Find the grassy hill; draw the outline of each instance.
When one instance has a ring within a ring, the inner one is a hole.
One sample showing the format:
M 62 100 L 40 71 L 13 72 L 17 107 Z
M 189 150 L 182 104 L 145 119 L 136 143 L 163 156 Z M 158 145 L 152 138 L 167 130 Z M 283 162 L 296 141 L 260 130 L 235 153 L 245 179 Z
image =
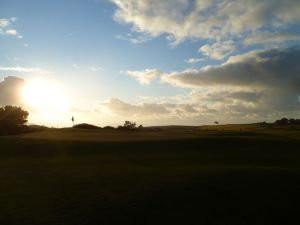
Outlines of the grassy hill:
M 162 127 L 146 128 L 140 131 L 94 130 L 72 129 L 47 129 L 43 131 L 12 136 L 0 136 L 0 224 L 50 225 L 55 224 L 73 225 L 94 224 L 236 224 L 297 224 L 299 211 L 300 191 L 300 128 L 293 126 L 281 126 L 263 127 L 257 123 L 253 125 L 234 125 L 191 127 Z

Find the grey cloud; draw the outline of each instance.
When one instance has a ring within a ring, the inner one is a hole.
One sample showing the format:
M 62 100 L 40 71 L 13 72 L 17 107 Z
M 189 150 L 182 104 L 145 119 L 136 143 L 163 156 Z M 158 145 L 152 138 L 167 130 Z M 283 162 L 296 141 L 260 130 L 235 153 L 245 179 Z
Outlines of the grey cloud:
M 261 44 L 270 44 L 283 42 L 288 41 L 299 41 L 300 39 L 300 35 L 298 34 L 283 32 L 258 32 L 260 33 L 255 33 L 245 39 L 244 42 L 246 45 Z
M 24 85 L 25 85 L 25 81 L 22 79 L 17 77 L 11 76 L 7 77 L 6 76 L 2 82 L 0 82 L 0 104 L 1 106 L 10 105 L 18 105 L 22 103 L 21 95 L 21 91 Z
M 179 87 L 190 87 L 194 88 L 206 86 L 229 86 L 248 87 L 271 88 L 275 87 L 295 90 L 299 91 L 300 87 L 300 69 L 299 65 L 300 55 L 300 48 L 289 48 L 287 49 L 276 49 L 258 52 L 254 52 L 229 58 L 227 62 L 221 65 L 207 67 L 196 70 L 187 70 L 180 72 L 173 72 L 162 76 L 163 81 Z
M 228 98 L 231 98 L 243 101 L 252 102 L 256 102 L 260 100 L 263 96 L 263 93 L 259 92 L 246 92 L 240 91 L 238 92 L 233 92 L 228 94 Z
M 197 113 L 198 112 L 193 105 L 187 104 L 186 105 L 182 105 L 184 106 L 182 107 L 185 112 L 190 113 Z
M 208 93 L 200 99 L 207 101 L 221 102 L 225 103 L 227 102 L 231 102 L 235 100 L 247 102 L 253 102 L 257 103 L 264 95 L 262 92 L 250 91 L 220 91 L 222 92 L 217 91 L 213 91 Z
M 216 110 L 215 115 L 226 117 L 239 116 L 239 118 L 246 117 L 250 115 L 253 117 L 255 116 L 256 120 L 263 120 L 267 117 L 272 116 L 275 120 L 277 114 L 284 114 L 288 117 L 290 115 L 300 114 L 300 104 L 298 100 L 298 96 L 296 92 L 291 92 L 278 89 L 265 89 L 267 90 L 254 91 L 237 91 L 233 90 L 223 91 L 209 90 L 205 93 L 193 93 L 194 102 L 201 102 L 206 103 L 209 108 Z
M 299 100 L 300 92 L 300 48 L 289 48 L 287 49 L 276 49 L 264 51 L 248 53 L 248 54 L 231 57 L 226 63 L 218 66 L 212 66 L 196 70 L 188 70 L 180 72 L 174 72 L 163 75 L 162 79 L 167 82 L 175 86 L 199 90 L 200 95 L 194 94 L 194 98 L 201 102 L 206 102 L 212 107 L 230 114 L 235 113 L 247 114 L 252 113 L 257 116 L 262 115 L 273 114 L 277 112 L 286 113 L 300 112 L 300 104 Z

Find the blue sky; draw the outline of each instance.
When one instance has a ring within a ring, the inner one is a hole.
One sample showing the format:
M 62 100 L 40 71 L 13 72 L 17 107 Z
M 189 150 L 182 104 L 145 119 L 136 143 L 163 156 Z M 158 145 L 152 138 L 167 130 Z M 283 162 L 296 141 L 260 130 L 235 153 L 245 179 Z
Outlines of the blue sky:
M 293 102 L 298 95 L 299 87 L 281 86 L 271 90 L 261 78 L 265 76 L 276 81 L 282 79 L 283 74 L 277 74 L 270 66 L 286 69 L 284 62 L 278 61 L 278 66 L 263 64 L 258 59 L 267 61 L 282 57 L 296 57 L 300 40 L 300 3 L 295 0 L 289 0 L 283 4 L 278 1 L 247 1 L 245 7 L 241 2 L 228 0 L 216 1 L 195 0 L 171 1 L 146 0 L 138 2 L 131 0 L 53 0 L 49 1 L 27 0 L 0 0 L 0 77 L 16 76 L 30 82 L 38 79 L 61 84 L 69 102 L 69 109 L 64 114 L 63 119 L 75 113 L 80 121 L 95 122 L 100 125 L 120 122 L 128 118 L 148 125 L 159 124 L 202 124 L 217 119 L 224 122 L 236 122 L 268 120 L 284 115 L 291 116 L 298 116 L 299 110 Z M 285 101 L 273 102 L 269 98 L 273 93 L 285 92 L 283 98 L 292 98 L 290 108 L 281 109 Z M 243 75 L 235 77 L 235 73 L 242 65 L 248 65 L 239 73 L 251 74 L 257 81 L 255 85 L 244 83 Z M 32 121 L 38 123 L 44 122 L 36 116 L 38 109 L 32 110 Z M 298 75 L 294 75 L 286 82 L 292 84 L 298 81 Z M 65 124 L 62 120 L 49 122 L 61 125 Z M 288 65 L 297 73 L 298 65 Z M 271 110 L 260 106 L 269 103 Z M 261 69 L 267 70 L 272 76 L 264 74 Z M 283 87 L 294 92 L 286 94 Z M 229 70 L 236 66 L 235 71 Z

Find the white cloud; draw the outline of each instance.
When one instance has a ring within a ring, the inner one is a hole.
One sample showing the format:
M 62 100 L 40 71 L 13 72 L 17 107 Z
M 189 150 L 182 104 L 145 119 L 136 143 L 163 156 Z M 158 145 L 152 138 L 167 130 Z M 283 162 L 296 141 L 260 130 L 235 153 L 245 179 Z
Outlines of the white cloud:
M 0 19 L 0 35 L 6 35 L 13 36 L 17 36 L 18 38 L 22 38 L 22 34 L 21 36 L 16 29 L 12 28 L 11 28 L 13 24 L 17 19 L 14 17 L 10 17 L 12 18 L 4 18 Z
M 125 35 L 116 35 L 115 37 L 118 39 L 127 41 L 133 44 L 139 44 L 144 43 L 152 39 L 151 36 L 145 35 L 139 35 L 137 36 L 130 33 L 129 33 L 124 36 Z
M 190 59 L 186 59 L 185 62 L 189 64 L 196 64 L 202 61 L 204 61 L 204 59 L 202 58 L 188 58 Z
M 136 71 L 126 71 L 126 73 L 127 75 L 132 77 L 136 79 L 140 84 L 144 85 L 148 85 L 155 79 L 162 75 L 162 72 L 158 70 L 154 69 L 144 69 L 146 70 Z
M 14 22 L 16 21 L 16 18 L 14 17 L 10 18 L 6 19 L 8 18 L 4 18 L 0 19 L 0 28 L 4 28 L 9 26 Z
M 15 36 L 18 34 L 17 30 L 13 29 L 8 29 L 10 30 L 5 30 L 5 34 Z
M 6 19 L 0 19 L 0 28 L 2 28 L 7 27 L 10 23 L 10 21 Z
M 211 109 L 205 105 L 188 103 L 184 104 L 174 103 L 156 103 L 155 98 L 150 101 L 151 97 L 149 97 L 148 100 L 150 102 L 142 102 L 135 104 L 125 102 L 118 98 L 111 98 L 108 102 L 100 104 L 100 111 L 104 111 L 108 110 L 115 120 L 123 121 L 125 120 L 140 121 L 144 124 L 161 124 L 184 124 L 193 122 L 195 125 L 195 119 L 202 120 L 205 116 L 212 115 L 210 114 L 216 110 Z
M 83 71 L 88 72 L 96 72 L 103 71 L 103 67 L 102 67 L 98 65 L 84 65 L 74 63 L 73 65 L 72 63 L 71 67 L 74 69 Z
M 283 29 L 292 24 L 297 24 L 300 20 L 300 1 L 296 0 L 288 0 L 284 1 L 280 0 L 251 0 L 243 1 L 221 0 L 168 0 L 164 1 L 158 0 L 145 0 L 141 1 L 131 0 L 111 0 L 117 7 L 114 18 L 121 23 L 131 24 L 134 31 L 139 32 L 156 37 L 165 33 L 174 43 L 179 43 L 188 38 L 195 38 L 215 40 L 229 40 L 237 37 L 241 35 L 244 36 L 252 32 L 272 28 Z
M 283 116 L 292 117 L 296 117 L 300 115 L 300 109 L 299 105 L 293 103 L 292 99 L 287 99 L 288 95 L 282 96 L 274 97 L 275 92 L 271 92 L 258 90 L 246 90 L 235 88 L 237 89 L 228 89 L 224 91 L 219 91 L 216 89 L 208 89 L 204 91 L 194 90 L 188 94 L 184 94 L 180 96 L 184 101 L 173 102 L 174 98 L 178 98 L 178 96 L 172 96 L 166 97 L 162 96 L 158 98 L 149 96 L 142 98 L 142 101 L 136 104 L 125 102 L 118 98 L 114 98 L 105 103 L 101 103 L 101 112 L 108 110 L 109 114 L 114 120 L 121 121 L 127 120 L 138 121 L 144 124 L 150 125 L 157 124 L 183 124 L 187 125 L 204 124 L 211 124 L 215 121 L 219 121 L 222 123 L 242 123 L 262 121 L 273 121 Z
M 91 69 L 92 72 L 98 72 L 103 70 L 104 69 L 100 66 L 92 66 Z
M 6 67 L 0 66 L 0 71 L 10 71 L 24 73 L 44 73 L 48 72 L 44 70 L 43 69 L 37 68 L 21 67 L 19 66 L 11 67 Z
M 117 98 L 112 98 L 106 103 L 104 103 L 105 106 L 114 113 L 119 114 L 123 116 L 144 116 L 142 117 L 149 116 L 155 116 L 157 115 L 169 113 L 169 111 L 165 105 L 164 104 L 148 103 L 144 103 L 136 105 L 124 102 L 121 100 Z
M 224 42 L 217 42 L 211 45 L 207 44 L 202 46 L 198 51 L 202 53 L 204 55 L 216 60 L 222 60 L 233 53 L 235 50 L 236 49 L 234 45 L 233 41 L 226 41 Z

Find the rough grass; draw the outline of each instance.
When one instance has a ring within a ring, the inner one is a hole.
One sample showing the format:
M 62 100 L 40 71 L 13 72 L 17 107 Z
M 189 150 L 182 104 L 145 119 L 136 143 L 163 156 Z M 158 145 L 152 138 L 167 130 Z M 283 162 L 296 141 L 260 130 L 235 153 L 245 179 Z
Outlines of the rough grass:
M 257 126 L 232 126 L 190 127 L 165 127 L 158 131 L 107 131 L 67 129 L 57 130 L 49 130 L 16 136 L 0 136 L 0 224 L 52 225 L 111 224 L 252 224 L 299 224 L 300 176 L 300 140 L 299 130 L 294 127 L 261 128 Z

